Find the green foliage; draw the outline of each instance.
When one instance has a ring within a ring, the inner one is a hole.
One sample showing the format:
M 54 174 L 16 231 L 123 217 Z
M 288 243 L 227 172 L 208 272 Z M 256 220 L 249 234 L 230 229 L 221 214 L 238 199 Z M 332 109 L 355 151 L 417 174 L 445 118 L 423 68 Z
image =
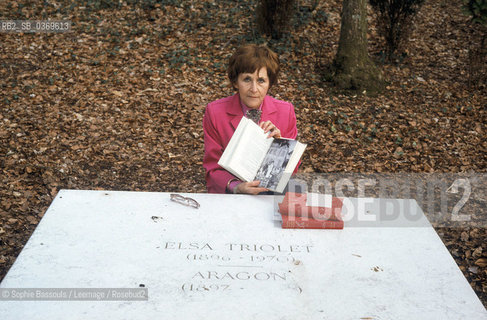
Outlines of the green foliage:
M 485 25 L 487 24 L 487 0 L 465 0 L 463 1 L 464 5 L 462 7 L 464 13 L 471 16 L 471 21 L 474 23 Z
M 127 0 L 127 3 L 135 7 L 136 6 L 140 6 L 142 9 L 147 10 L 152 10 L 156 7 L 156 3 L 163 7 L 168 5 L 173 6 L 178 6 L 180 3 L 180 1 L 174 0 Z
M 379 33 L 385 41 L 386 50 L 385 51 L 387 60 L 392 61 L 395 57 L 397 52 L 408 37 L 413 25 L 413 19 L 415 15 L 419 10 L 424 1 L 425 0 L 368 0 L 377 14 L 377 21 Z
M 296 9 L 295 0 L 260 0 L 256 10 L 258 28 L 260 32 L 268 35 L 275 39 L 279 39 L 288 31 L 291 21 Z
M 175 49 L 164 54 L 164 60 L 169 63 L 169 68 L 178 69 L 185 65 L 192 66 L 196 63 L 194 62 L 196 55 L 197 57 L 196 49 L 184 48 L 175 48 Z
M 294 27 L 297 27 L 308 24 L 310 20 L 314 19 L 318 22 L 319 19 L 322 22 L 326 23 L 328 17 L 327 17 L 326 13 L 321 10 L 317 10 L 317 7 L 320 1 L 316 0 L 312 0 L 310 5 L 303 5 L 298 1 L 297 8 L 295 12 Z M 313 17 L 313 12 L 317 11 L 316 12 L 316 17 Z
M 74 7 L 73 3 L 79 6 L 85 6 L 91 11 L 95 11 L 103 9 L 120 9 L 122 6 L 122 2 L 118 0 L 78 0 L 71 4 L 70 8 L 72 9 Z M 175 6 L 180 4 L 178 0 L 126 0 L 125 3 L 133 7 L 139 7 L 145 10 L 152 10 L 158 5 L 162 7 L 169 5 Z
M 120 5 L 119 1 L 113 0 L 87 0 L 83 1 L 79 1 L 80 3 L 81 4 L 93 9 L 97 10 L 104 9 L 115 9 L 120 7 Z

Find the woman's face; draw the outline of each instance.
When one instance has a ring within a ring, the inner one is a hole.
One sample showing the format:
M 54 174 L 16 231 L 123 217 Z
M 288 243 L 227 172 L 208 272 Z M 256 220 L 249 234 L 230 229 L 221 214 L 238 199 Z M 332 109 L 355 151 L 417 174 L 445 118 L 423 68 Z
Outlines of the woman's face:
M 258 109 L 262 103 L 268 91 L 269 87 L 269 79 L 267 73 L 267 69 L 264 67 L 259 70 L 257 70 L 253 73 L 242 73 L 238 75 L 237 82 L 233 85 L 238 91 L 241 101 L 248 107 L 252 109 Z

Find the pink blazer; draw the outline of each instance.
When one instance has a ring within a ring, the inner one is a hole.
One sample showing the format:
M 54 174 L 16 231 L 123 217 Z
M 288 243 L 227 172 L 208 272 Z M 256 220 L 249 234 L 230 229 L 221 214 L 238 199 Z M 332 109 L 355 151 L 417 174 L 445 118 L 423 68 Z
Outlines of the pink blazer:
M 242 109 L 240 103 L 239 94 L 234 95 L 209 103 L 206 108 L 203 120 L 204 140 L 204 151 L 203 166 L 206 171 L 206 180 L 208 192 L 213 193 L 225 193 L 228 181 L 237 178 L 217 164 L 219 160 L 230 140 L 243 115 Z M 270 120 L 281 132 L 282 137 L 287 138 L 296 139 L 297 135 L 296 118 L 294 108 L 292 104 L 287 102 L 281 101 L 267 95 L 263 101 L 261 121 L 265 121 Z

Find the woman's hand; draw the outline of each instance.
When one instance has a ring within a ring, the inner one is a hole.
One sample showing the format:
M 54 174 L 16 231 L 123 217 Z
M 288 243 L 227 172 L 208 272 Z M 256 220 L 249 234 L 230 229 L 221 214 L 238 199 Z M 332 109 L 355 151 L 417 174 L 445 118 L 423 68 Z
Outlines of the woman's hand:
M 252 181 L 250 182 L 243 182 L 237 185 L 234 189 L 234 193 L 245 194 L 249 194 L 256 195 L 262 192 L 270 191 L 266 188 L 260 187 L 259 186 L 260 181 Z
M 268 120 L 269 121 L 262 122 L 258 125 L 264 130 L 265 133 L 269 132 L 268 138 L 272 137 L 277 138 L 281 138 L 281 134 L 279 129 L 270 121 Z

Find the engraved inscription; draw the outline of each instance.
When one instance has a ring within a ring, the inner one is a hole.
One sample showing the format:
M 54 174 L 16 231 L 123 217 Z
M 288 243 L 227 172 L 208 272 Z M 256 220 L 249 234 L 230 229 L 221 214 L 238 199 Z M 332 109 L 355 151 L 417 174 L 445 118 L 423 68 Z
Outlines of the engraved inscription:
M 282 272 L 281 273 L 269 272 L 257 272 L 255 273 L 243 271 L 239 272 L 227 272 L 223 273 L 215 271 L 208 271 L 206 272 L 197 272 L 194 276 L 193 274 L 192 280 L 196 279 L 201 280 L 249 280 L 253 279 L 258 280 L 274 280 L 272 281 L 281 280 L 286 280 L 286 273 Z
M 251 243 L 221 243 L 217 244 L 201 241 L 184 242 L 180 241 L 167 241 L 160 247 L 165 250 L 185 252 L 186 261 L 197 266 L 201 266 L 203 270 L 195 270 L 188 274 L 186 281 L 180 287 L 183 292 L 202 293 L 216 292 L 239 289 L 252 288 L 251 283 L 260 283 L 264 282 L 275 283 L 289 283 L 288 287 L 299 287 L 293 271 L 303 265 L 303 258 L 313 252 L 313 245 L 307 244 Z M 247 283 L 249 285 L 241 285 Z

